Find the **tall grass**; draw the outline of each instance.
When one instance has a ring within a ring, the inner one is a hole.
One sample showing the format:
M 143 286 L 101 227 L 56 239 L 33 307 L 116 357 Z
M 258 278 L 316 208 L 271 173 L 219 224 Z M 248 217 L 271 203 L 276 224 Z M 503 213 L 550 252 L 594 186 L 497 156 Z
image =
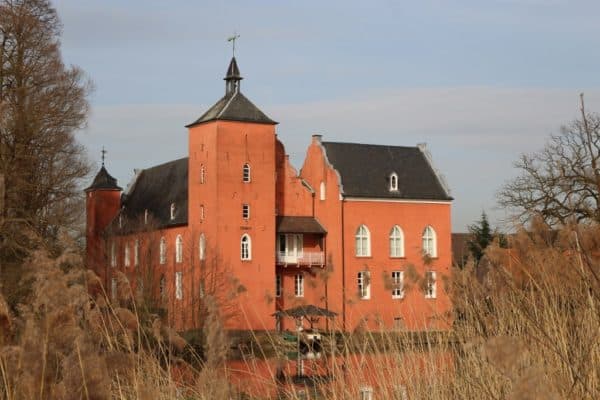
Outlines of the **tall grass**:
M 250 337 L 253 344 L 233 351 L 218 317 L 218 307 L 214 306 L 205 325 L 203 360 L 184 340 L 157 317 L 139 312 L 125 276 L 120 279 L 118 301 L 109 302 L 96 276 L 80 268 L 76 254 L 67 252 L 57 259 L 50 259 L 40 251 L 32 256 L 29 262 L 34 284 L 31 298 L 12 316 L 0 295 L 0 399 L 161 399 L 300 398 L 359 399 L 371 389 L 373 399 L 600 399 L 600 230 L 596 227 L 574 226 L 555 232 L 538 223 L 531 229 L 511 237 L 508 250 L 495 245 L 488 249 L 483 264 L 454 271 L 445 284 L 453 300 L 456 316 L 450 332 L 356 332 L 352 334 L 325 334 L 323 358 L 305 362 L 305 372 L 315 379 L 296 379 L 295 360 L 286 360 L 285 353 L 296 350 L 293 343 L 283 341 L 280 335 L 272 334 Z M 101 293 L 93 299 L 87 293 Z M 226 360 L 236 354 L 237 360 Z

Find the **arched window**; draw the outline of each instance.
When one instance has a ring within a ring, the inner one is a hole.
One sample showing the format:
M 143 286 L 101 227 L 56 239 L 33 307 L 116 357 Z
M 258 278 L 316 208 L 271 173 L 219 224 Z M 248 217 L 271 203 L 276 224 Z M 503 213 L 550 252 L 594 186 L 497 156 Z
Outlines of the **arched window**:
M 135 241 L 134 246 L 134 266 L 138 266 L 139 264 L 139 257 L 140 243 L 139 239 Z
M 371 255 L 370 234 L 368 228 L 364 225 L 360 225 L 356 231 L 355 240 L 356 238 L 355 252 L 356 256 L 361 257 L 367 257 Z
M 199 243 L 199 259 L 201 260 L 205 260 L 206 254 L 206 239 L 204 233 L 200 234 Z
M 166 241 L 164 237 L 163 236 L 160 240 L 159 255 L 160 260 L 160 264 L 165 264 L 167 259 L 167 246 Z
M 250 182 L 251 180 L 251 174 L 250 165 L 247 163 L 246 162 L 243 166 L 243 182 Z
M 126 243 L 124 249 L 124 265 L 125 267 L 129 267 L 130 265 L 130 247 L 128 243 Z
M 403 233 L 402 229 L 398 226 L 394 225 L 390 232 L 390 257 L 404 257 L 404 240 Z
M 244 234 L 241 239 L 241 260 L 251 260 L 251 239 L 249 235 L 248 234 Z
M 437 257 L 437 253 L 436 234 L 434 230 L 431 226 L 428 226 L 423 230 L 422 243 L 423 254 L 432 257 Z
M 390 184 L 389 189 L 391 191 L 398 191 L 398 177 L 396 173 L 395 172 L 390 175 L 389 184 Z
M 326 186 L 324 182 L 322 181 L 321 180 L 319 192 L 320 198 L 320 200 L 326 200 Z
M 182 235 L 178 235 L 176 239 L 176 244 L 175 242 L 176 250 L 176 262 L 179 263 L 183 262 L 183 240 L 181 236 Z
M 170 208 L 170 218 L 172 221 L 175 217 L 176 210 L 176 206 L 175 203 L 171 203 Z
M 205 173 L 206 175 L 205 166 L 202 164 L 201 163 L 200 170 L 200 184 L 204 184 L 205 182 Z

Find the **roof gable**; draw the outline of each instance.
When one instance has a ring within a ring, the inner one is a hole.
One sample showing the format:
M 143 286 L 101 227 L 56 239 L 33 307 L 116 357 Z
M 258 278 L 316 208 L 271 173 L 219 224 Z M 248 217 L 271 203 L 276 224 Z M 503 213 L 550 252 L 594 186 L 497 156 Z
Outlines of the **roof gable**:
M 426 156 L 419 147 L 410 147 L 330 142 L 322 142 L 326 157 L 329 162 L 340 174 L 344 196 L 360 197 L 420 200 L 452 200 Z M 392 173 L 398 174 L 398 191 L 390 191 L 390 184 L 389 180 Z

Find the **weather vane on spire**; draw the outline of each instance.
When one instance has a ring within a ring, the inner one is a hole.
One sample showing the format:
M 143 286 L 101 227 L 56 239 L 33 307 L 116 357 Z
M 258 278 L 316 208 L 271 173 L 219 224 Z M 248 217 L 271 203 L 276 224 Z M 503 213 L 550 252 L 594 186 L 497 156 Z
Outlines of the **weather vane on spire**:
M 235 32 L 234 32 L 233 36 L 229 37 L 227 40 L 228 42 L 232 42 L 232 51 L 234 57 L 235 55 L 235 41 L 241 36 Z
M 105 164 L 105 156 L 107 152 L 104 147 L 103 145 L 101 152 L 102 166 L 103 168 Z

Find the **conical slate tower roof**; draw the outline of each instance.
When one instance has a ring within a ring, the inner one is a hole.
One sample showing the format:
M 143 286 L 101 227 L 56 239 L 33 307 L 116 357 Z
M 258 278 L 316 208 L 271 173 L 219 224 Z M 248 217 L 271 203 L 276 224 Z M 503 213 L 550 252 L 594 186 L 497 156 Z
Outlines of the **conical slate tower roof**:
M 226 84 L 226 95 L 216 103 L 194 122 L 185 127 L 191 127 L 201 123 L 218 120 L 249 122 L 268 124 L 278 124 L 265 114 L 246 97 L 241 93 L 239 84 L 242 79 L 235 57 L 233 57 L 230 62 L 225 78 Z
M 117 185 L 117 180 L 109 174 L 103 164 L 100 170 L 95 177 L 92 183 L 89 187 L 85 189 L 85 191 L 100 190 L 122 190 L 122 188 Z

